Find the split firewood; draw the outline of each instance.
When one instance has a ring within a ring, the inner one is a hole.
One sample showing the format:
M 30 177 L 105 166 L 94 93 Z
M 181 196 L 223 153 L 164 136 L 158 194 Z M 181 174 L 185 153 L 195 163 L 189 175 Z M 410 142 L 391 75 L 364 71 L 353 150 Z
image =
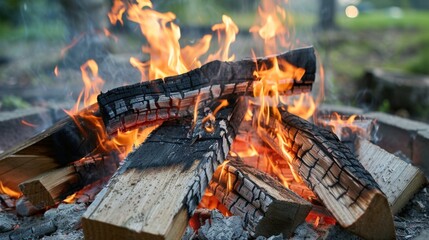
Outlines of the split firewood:
M 19 191 L 18 185 L 23 182 L 46 172 L 80 159 L 95 149 L 97 142 L 96 135 L 88 133 L 84 135 L 71 117 L 66 117 L 49 128 L 19 145 L 0 154 L 0 182 L 15 192 Z M 80 121 L 84 119 L 75 118 Z M 82 123 L 81 127 L 86 125 Z
M 364 139 L 358 138 L 355 145 L 355 151 L 360 162 L 373 177 L 387 197 L 393 213 L 395 214 L 399 212 L 408 202 L 427 182 L 424 173 L 416 167 L 402 160 L 398 157 L 392 154 Z
M 98 96 L 98 101 L 108 135 L 115 134 L 118 130 L 126 131 L 151 122 L 192 115 L 195 105 L 199 103 L 204 106 L 215 99 L 229 95 L 243 95 L 253 92 L 253 82 L 259 80 L 254 74 L 258 67 L 264 66 L 271 67 L 275 58 L 280 62 L 285 61 L 289 63 L 285 70 L 291 73 L 290 79 L 283 79 L 284 90 L 281 94 L 294 94 L 310 91 L 315 78 L 316 68 L 314 49 L 310 47 L 290 51 L 273 57 L 243 60 L 235 62 L 228 62 L 214 61 L 206 64 L 185 74 L 149 81 L 127 86 L 116 88 Z
M 395 232 L 392 214 L 387 199 L 374 179 L 359 162 L 349 148 L 341 143 L 335 134 L 325 129 L 321 128 L 281 109 L 281 122 L 272 117 L 269 122 L 259 122 L 260 126 L 258 133 L 264 141 L 286 160 L 290 162 L 291 167 L 297 173 L 319 198 L 336 219 L 342 227 L 366 239 L 390 239 L 395 238 Z M 281 131 L 285 133 L 283 141 L 279 139 L 277 133 Z
M 20 189 L 23 193 L 33 205 L 46 207 L 54 205 L 85 186 L 106 176 L 111 176 L 116 170 L 119 164 L 119 159 L 114 153 L 109 156 L 87 157 L 69 166 L 53 170 L 31 179 L 24 182 L 19 185 Z
M 209 186 L 210 189 L 223 205 L 224 205 L 235 215 L 242 217 L 245 227 L 253 237 L 262 236 L 268 237 L 281 234 L 285 237 L 289 237 L 298 225 L 302 223 L 312 208 L 311 204 L 290 190 L 282 186 L 277 180 L 255 168 L 245 165 L 237 159 L 229 157 L 228 162 L 224 162 L 215 172 Z
M 192 122 L 190 118 L 183 118 L 164 122 L 160 127 L 153 131 L 146 141 L 142 144 L 124 160 L 123 164 L 107 185 L 98 195 L 83 216 L 83 228 L 86 239 L 180 239 L 188 223 L 189 218 L 199 203 L 212 176 L 215 169 L 223 162 L 227 155 L 237 129 L 247 109 L 246 102 L 240 100 L 234 108 L 230 106 L 219 111 L 213 124 L 213 132 L 196 139 L 192 138 Z

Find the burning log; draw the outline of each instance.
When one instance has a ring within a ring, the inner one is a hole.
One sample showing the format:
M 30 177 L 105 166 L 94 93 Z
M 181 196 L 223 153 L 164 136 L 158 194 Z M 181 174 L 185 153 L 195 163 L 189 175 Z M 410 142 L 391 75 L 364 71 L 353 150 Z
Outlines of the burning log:
M 19 145 L 0 154 L 0 182 L 15 192 L 19 191 L 19 184 L 27 180 L 46 172 L 80 159 L 85 156 L 93 150 L 97 144 L 96 137 L 91 134 L 83 135 L 71 117 L 66 117 L 41 133 L 31 138 Z
M 260 122 L 261 126 L 258 133 L 264 141 L 286 160 L 288 160 L 294 171 L 299 174 L 304 181 L 320 199 L 342 227 L 366 239 L 390 239 L 395 238 L 395 233 L 392 214 L 386 197 L 370 174 L 365 170 L 347 146 L 343 145 L 333 132 L 323 129 L 285 111 L 281 110 L 281 122 L 272 118 L 269 123 Z M 277 132 L 284 132 L 284 143 L 279 140 Z
M 219 200 L 235 215 L 242 217 L 246 228 L 252 236 L 263 236 L 268 237 L 282 233 L 284 237 L 289 237 L 298 225 L 302 223 L 311 209 L 311 204 L 294 193 L 290 190 L 283 187 L 278 181 L 266 174 L 252 167 L 246 165 L 233 158 L 229 158 L 230 161 L 226 162 L 215 171 L 213 178 L 209 185 L 210 189 Z
M 101 156 L 97 158 L 91 157 L 85 158 L 69 166 L 51 171 L 26 181 L 19 185 L 20 189 L 32 204 L 38 206 L 52 206 L 65 199 L 69 195 L 89 184 L 102 178 L 107 176 L 111 176 L 116 170 L 119 164 L 119 159 L 113 154 L 110 156 Z
M 201 67 L 184 74 L 122 87 L 116 88 L 98 96 L 98 101 L 108 135 L 115 134 L 118 130 L 123 131 L 129 130 L 148 123 L 172 118 L 192 115 L 195 106 L 198 100 L 203 106 L 215 99 L 229 95 L 242 95 L 253 91 L 253 82 L 258 80 L 254 73 L 258 66 L 272 67 L 274 59 L 289 63 L 288 69 L 291 73 L 290 79 L 282 79 L 285 89 L 281 94 L 292 94 L 310 91 L 315 77 L 316 67 L 314 49 L 310 47 L 295 50 L 273 57 L 243 60 L 235 62 L 228 62 L 214 61 L 206 64 Z
M 360 162 L 373 177 L 387 197 L 393 213 L 395 214 L 399 212 L 408 202 L 426 183 L 426 179 L 422 171 L 421 171 L 416 167 L 400 159 L 394 155 L 389 153 L 381 148 L 364 139 L 358 138 L 355 145 L 357 155 Z
M 236 130 L 246 111 L 245 101 L 240 101 L 236 105 L 234 110 L 230 107 L 220 110 L 214 124 L 214 132 L 193 140 L 189 132 L 192 127 L 191 118 L 186 118 L 166 121 L 157 129 L 153 131 L 146 141 L 127 157 L 123 165 L 112 178 L 107 187 L 102 190 L 83 216 L 83 228 L 86 239 L 180 239 L 187 225 L 189 217 L 198 204 L 217 166 L 224 161 L 227 155 Z

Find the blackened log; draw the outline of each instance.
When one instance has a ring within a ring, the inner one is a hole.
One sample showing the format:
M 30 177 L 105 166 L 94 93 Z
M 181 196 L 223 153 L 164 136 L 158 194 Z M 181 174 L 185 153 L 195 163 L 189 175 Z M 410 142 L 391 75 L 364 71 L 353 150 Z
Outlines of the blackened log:
M 286 61 L 294 66 L 287 69 L 293 73 L 297 67 L 306 70 L 301 79 L 294 75 L 293 79 L 284 79 L 291 88 L 282 94 L 294 94 L 311 91 L 316 72 L 316 61 L 313 47 L 309 47 L 290 51 L 273 57 L 243 60 L 235 62 L 228 62 L 214 61 L 206 64 L 185 74 L 139 83 L 133 85 L 116 88 L 98 96 L 98 101 L 108 135 L 115 134 L 118 130 L 125 131 L 132 129 L 149 122 L 192 115 L 198 97 L 200 105 L 206 105 L 214 99 L 232 94 L 239 95 L 250 94 L 253 90 L 253 82 L 260 80 L 253 75 L 257 67 L 265 66 L 269 68 L 273 65 L 272 61 L 275 57 L 281 61 Z
M 159 128 L 153 131 L 146 141 L 142 144 L 124 160 L 123 164 L 107 185 L 98 195 L 83 216 L 83 228 L 86 239 L 180 239 L 188 223 L 189 218 L 201 199 L 216 167 L 223 162 L 227 155 L 237 128 L 247 109 L 244 101 L 239 101 L 234 110 L 231 106 L 221 110 L 216 117 L 214 132 L 196 139 L 191 138 L 192 118 L 183 118 L 164 122 Z
M 395 239 L 395 232 L 392 214 L 388 201 L 373 178 L 359 162 L 349 148 L 340 142 L 336 135 L 325 129 L 321 128 L 281 109 L 281 122 L 272 117 L 269 123 L 259 122 L 262 127 L 258 129 L 258 133 L 264 141 L 268 144 L 290 164 L 295 172 L 299 174 L 304 181 L 313 191 L 337 220 L 340 225 L 350 231 L 366 239 Z M 285 133 L 284 142 L 278 139 L 278 131 Z
M 227 207 L 229 211 L 235 215 L 242 217 L 245 227 L 253 237 L 262 236 L 269 237 L 275 235 L 283 234 L 283 237 L 289 237 L 298 225 L 302 223 L 312 208 L 311 204 L 290 190 L 281 185 L 279 182 L 267 174 L 255 168 L 245 165 L 237 159 L 229 157 L 228 162 L 224 162 L 215 172 L 209 186 L 210 189 L 220 202 Z

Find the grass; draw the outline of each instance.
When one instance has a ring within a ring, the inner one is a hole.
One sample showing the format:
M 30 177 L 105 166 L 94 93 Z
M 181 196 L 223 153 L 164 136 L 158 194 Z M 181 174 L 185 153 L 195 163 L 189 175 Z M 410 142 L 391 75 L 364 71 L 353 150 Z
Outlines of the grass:
M 363 13 L 356 18 L 352 19 L 342 16 L 338 18 L 338 24 L 342 27 L 352 30 L 356 31 L 361 30 L 382 30 L 394 28 L 397 29 L 410 29 L 425 30 L 429 30 L 429 12 L 425 11 L 408 10 L 403 12 L 403 16 L 400 18 L 395 18 L 391 17 L 387 11 L 378 10 L 366 13 Z

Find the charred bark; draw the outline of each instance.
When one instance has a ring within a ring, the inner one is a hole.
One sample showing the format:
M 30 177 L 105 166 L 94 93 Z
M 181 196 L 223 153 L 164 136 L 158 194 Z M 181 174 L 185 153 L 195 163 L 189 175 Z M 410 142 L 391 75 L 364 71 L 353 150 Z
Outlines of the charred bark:
M 253 237 L 262 236 L 268 237 L 281 234 L 285 237 L 289 237 L 298 225 L 302 223 L 311 209 L 311 204 L 290 190 L 284 187 L 276 180 L 270 176 L 252 167 L 245 165 L 237 159 L 229 157 L 229 161 L 218 167 L 209 185 L 210 189 L 220 202 L 224 205 L 235 215 L 242 217 L 245 227 Z
M 360 236 L 369 239 L 379 238 L 390 239 L 394 238 L 395 234 L 392 214 L 386 197 L 381 191 L 378 185 L 372 177 L 359 162 L 349 148 L 340 142 L 336 135 L 329 131 L 321 128 L 285 111 L 281 112 L 281 122 L 272 118 L 269 123 L 260 122 L 262 127 L 258 132 L 262 139 L 287 160 L 304 181 L 320 199 L 337 220 L 341 226 Z M 285 135 L 285 142 L 279 141 L 277 131 L 283 131 Z M 285 152 L 280 149 L 284 148 Z
M 83 228 L 86 239 L 116 239 L 120 238 L 133 239 L 180 239 L 187 225 L 190 216 L 198 204 L 217 166 L 225 160 L 237 128 L 247 109 L 243 101 L 239 101 L 234 110 L 230 107 L 221 110 L 215 121 L 215 131 L 208 135 L 193 140 L 191 132 L 192 125 L 190 117 L 164 122 L 158 129 L 154 130 L 144 143 L 128 156 L 123 165 L 112 178 L 107 187 L 102 190 L 83 216 Z
M 276 58 L 280 61 L 286 61 L 296 67 L 304 69 L 305 73 L 302 78 L 285 79 L 292 85 L 290 90 L 281 94 L 293 94 L 310 91 L 315 78 L 316 68 L 314 49 L 310 47 L 291 51 L 273 57 L 243 60 L 235 62 L 228 62 L 214 61 L 206 64 L 199 68 L 184 74 L 122 87 L 116 88 L 98 96 L 98 101 L 105 126 L 109 135 L 115 134 L 118 130 L 126 131 L 151 122 L 192 115 L 199 95 L 199 103 L 203 106 L 215 99 L 229 95 L 243 95 L 253 92 L 252 83 L 259 80 L 254 75 L 255 70 L 264 65 L 271 68 L 273 59 Z

